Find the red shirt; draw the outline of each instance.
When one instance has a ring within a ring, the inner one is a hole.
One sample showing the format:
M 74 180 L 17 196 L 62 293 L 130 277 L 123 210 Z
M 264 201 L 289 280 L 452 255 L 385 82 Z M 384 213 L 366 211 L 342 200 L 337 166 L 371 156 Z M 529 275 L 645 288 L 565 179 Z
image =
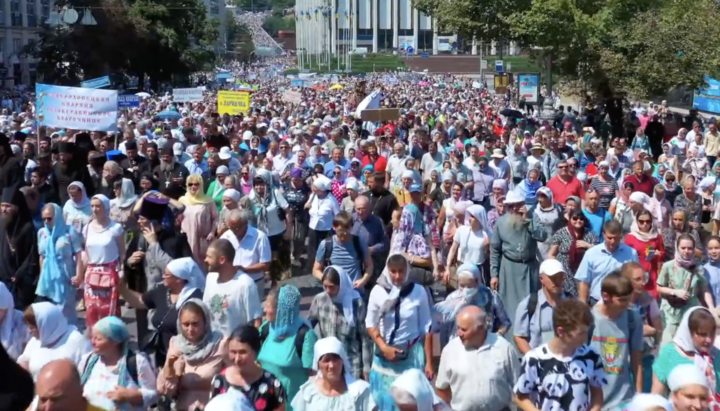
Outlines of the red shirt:
M 653 195 L 655 183 L 653 179 L 645 175 L 644 174 L 640 181 L 634 173 L 624 179 L 623 184 L 626 182 L 631 182 L 634 186 L 634 192 L 642 192 L 646 194 L 650 197 L 654 196 Z
M 387 160 L 382 156 L 378 156 L 374 163 L 372 163 L 375 172 L 380 172 L 384 173 L 387 166 Z M 362 159 L 362 166 L 363 168 L 371 164 L 371 159 L 370 161 L 369 155 L 365 155 Z
M 573 196 L 579 197 L 580 199 L 584 199 L 584 195 L 585 193 L 582 187 L 582 183 L 575 177 L 572 177 L 570 181 L 566 183 L 557 176 L 555 176 L 547 182 L 546 187 L 550 189 L 553 195 L 553 199 L 554 203 L 564 205 L 568 197 Z
M 598 175 L 599 173 L 596 165 L 594 164 L 596 163 L 592 163 L 588 165 L 587 166 L 585 172 L 588 177 L 592 177 Z
M 662 236 L 658 235 L 655 239 L 650 240 L 646 242 L 638 239 L 631 232 L 624 238 L 624 243 L 637 251 L 639 259 L 639 262 L 646 273 L 648 273 L 648 281 L 645 285 L 645 290 L 649 292 L 655 299 L 659 298 L 657 291 L 657 281 L 659 269 L 664 261 L 665 253 Z M 648 254 L 654 249 L 654 256 L 649 260 Z

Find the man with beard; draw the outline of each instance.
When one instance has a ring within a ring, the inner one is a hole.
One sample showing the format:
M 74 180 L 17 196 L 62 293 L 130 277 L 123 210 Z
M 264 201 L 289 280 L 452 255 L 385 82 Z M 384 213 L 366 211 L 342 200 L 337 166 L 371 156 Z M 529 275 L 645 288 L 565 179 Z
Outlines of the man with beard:
M 184 195 L 186 190 L 185 185 L 186 179 L 189 175 L 187 168 L 183 165 L 176 162 L 174 156 L 173 147 L 168 144 L 163 147 L 160 158 L 160 164 L 154 168 L 153 172 L 160 184 L 160 190 L 167 194 L 172 198 L 177 199 Z
M 140 170 L 141 174 L 147 172 L 152 172 L 160 163 L 158 152 L 158 147 L 155 142 L 151 142 L 147 144 L 145 155 L 146 153 L 146 160 L 140 166 Z
M 128 245 L 125 264 L 125 271 L 130 289 L 142 293 L 152 290 L 163 281 L 164 268 L 173 260 L 193 256 L 185 234 L 176 232 L 170 228 L 163 227 L 162 222 L 169 210 L 169 200 L 164 194 L 147 194 L 140 199 L 140 209 L 138 219 L 139 230 L 133 234 L 133 238 Z M 147 331 L 147 310 L 137 310 L 136 316 L 138 323 L 139 341 L 142 341 L 143 334 Z M 185 207 L 181 204 L 177 203 L 177 207 Z
M 377 216 L 382 220 L 388 234 L 392 233 L 393 227 L 392 222 L 399 221 L 401 210 L 394 194 L 385 188 L 385 173 L 381 172 L 376 172 L 368 178 L 369 191 L 363 194 L 370 199 L 370 208 L 373 214 Z
M 32 219 L 31 214 L 19 185 L 4 188 L 0 200 L 0 278 L 12 292 L 16 308 L 23 310 L 35 300 L 35 291 L 40 270 L 36 231 Z
M 510 191 L 507 195 L 504 204 L 506 213 L 498 219 L 490 241 L 491 288 L 498 291 L 508 313 L 515 313 L 519 304 L 526 296 L 539 290 L 539 263 L 536 257 L 537 253 L 537 242 L 544 242 L 547 238 L 547 232 L 529 215 L 522 196 L 514 191 Z M 508 330 L 505 337 L 512 338 L 512 330 Z
M 98 152 L 90 156 L 89 163 L 87 167 L 94 186 L 96 193 L 102 186 L 102 179 L 103 167 L 107 159 L 106 155 Z
M 147 159 L 139 154 L 137 142 L 133 140 L 133 141 L 125 141 L 125 147 L 127 158 L 121 161 L 120 165 L 129 177 L 131 177 L 136 187 L 141 175 L 144 163 L 148 161 Z
M 10 141 L 6 135 L 0 132 L 0 190 L 17 184 L 24 185 L 24 169 L 20 162 L 20 160 L 14 156 L 11 148 Z
M 92 197 L 95 193 L 95 187 L 89 173 L 84 161 L 75 158 L 76 147 L 72 142 L 61 142 L 58 147 L 59 153 L 59 162 L 54 165 L 54 176 L 55 174 L 54 188 L 60 198 L 60 204 L 64 204 L 70 199 L 67 191 L 68 187 L 72 182 L 79 181 L 86 187 L 88 198 Z

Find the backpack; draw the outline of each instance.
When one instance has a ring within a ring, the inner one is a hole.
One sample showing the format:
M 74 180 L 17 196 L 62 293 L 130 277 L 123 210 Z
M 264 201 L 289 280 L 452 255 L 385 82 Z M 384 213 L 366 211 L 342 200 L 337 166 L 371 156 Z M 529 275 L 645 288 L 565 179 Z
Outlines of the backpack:
M 302 363 L 303 347 L 304 343 L 306 334 L 310 328 L 306 324 L 302 324 L 298 330 L 294 338 L 294 344 L 297 355 Z M 269 334 L 269 325 L 266 323 L 261 326 L 260 330 L 260 336 L 261 346 L 265 342 Z
M 625 311 L 628 316 L 628 345 L 636 327 L 634 315 L 636 311 L 631 308 L 627 308 Z M 592 343 L 592 339 L 594 332 L 594 326 L 595 328 L 594 321 L 588 330 L 588 345 Z
M 364 264 L 363 264 L 365 256 L 361 246 L 359 237 L 356 235 L 352 235 L 352 242 L 355 252 L 360 258 L 360 268 L 361 274 L 364 273 Z M 330 267 L 331 263 L 331 257 L 333 249 L 333 235 L 325 240 L 324 268 Z
M 126 357 L 126 367 L 129 374 L 132 380 L 135 385 L 140 386 L 139 382 L 137 360 L 137 356 L 136 352 L 132 350 L 128 350 Z M 90 362 L 92 356 L 97 354 L 92 354 L 88 358 L 84 365 L 83 372 L 80 374 L 84 374 Z

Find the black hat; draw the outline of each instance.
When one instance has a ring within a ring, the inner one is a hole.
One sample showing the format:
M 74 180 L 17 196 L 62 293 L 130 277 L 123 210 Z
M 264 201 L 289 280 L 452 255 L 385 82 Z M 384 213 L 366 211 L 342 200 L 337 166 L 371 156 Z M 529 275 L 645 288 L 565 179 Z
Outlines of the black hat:
M 38 156 L 38 160 L 48 161 L 52 161 L 52 157 L 50 153 L 48 152 L 41 152 Z
M 91 156 L 90 156 L 89 160 L 90 164 L 96 167 L 100 167 L 105 164 L 106 160 L 106 156 L 101 153 L 96 153 Z
M 24 142 L 27 137 L 27 134 L 21 131 L 16 131 L 14 134 L 14 138 L 15 140 L 20 142 Z
M 229 141 L 225 136 L 218 134 L 214 134 L 209 137 L 206 143 L 206 145 L 209 149 L 211 147 L 219 149 L 226 146 L 230 146 Z
M 137 142 L 133 140 L 134 141 L 127 141 L 125 142 L 125 146 L 126 150 L 137 150 Z
M 164 147 L 163 147 L 161 151 L 161 155 L 167 155 L 174 156 L 173 144 L 169 143 L 166 143 Z
M 71 142 L 60 142 L 59 145 L 58 149 L 59 153 L 69 153 L 74 154 L 75 152 L 75 144 Z
M 152 148 L 156 150 L 158 149 L 158 147 L 156 143 L 154 142 L 150 142 L 147 144 L 147 148 Z
M 163 218 L 168 207 L 169 201 L 165 199 L 163 199 L 150 195 L 142 199 L 141 209 L 139 215 L 151 220 L 161 222 Z

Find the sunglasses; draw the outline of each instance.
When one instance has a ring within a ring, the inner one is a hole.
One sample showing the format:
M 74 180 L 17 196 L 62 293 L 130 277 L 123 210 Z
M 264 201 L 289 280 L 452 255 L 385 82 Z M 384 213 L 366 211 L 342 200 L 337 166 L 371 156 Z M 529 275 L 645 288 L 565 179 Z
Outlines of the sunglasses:
M 638 224 L 643 224 L 641 225 L 650 224 L 651 222 L 651 220 L 647 219 L 639 219 L 638 222 Z
M 584 221 L 584 219 L 582 217 L 578 216 L 574 216 L 570 219 L 573 221 Z
M 201 185 L 198 183 L 188 183 L 188 185 L 187 183 L 188 187 L 197 186 Z

